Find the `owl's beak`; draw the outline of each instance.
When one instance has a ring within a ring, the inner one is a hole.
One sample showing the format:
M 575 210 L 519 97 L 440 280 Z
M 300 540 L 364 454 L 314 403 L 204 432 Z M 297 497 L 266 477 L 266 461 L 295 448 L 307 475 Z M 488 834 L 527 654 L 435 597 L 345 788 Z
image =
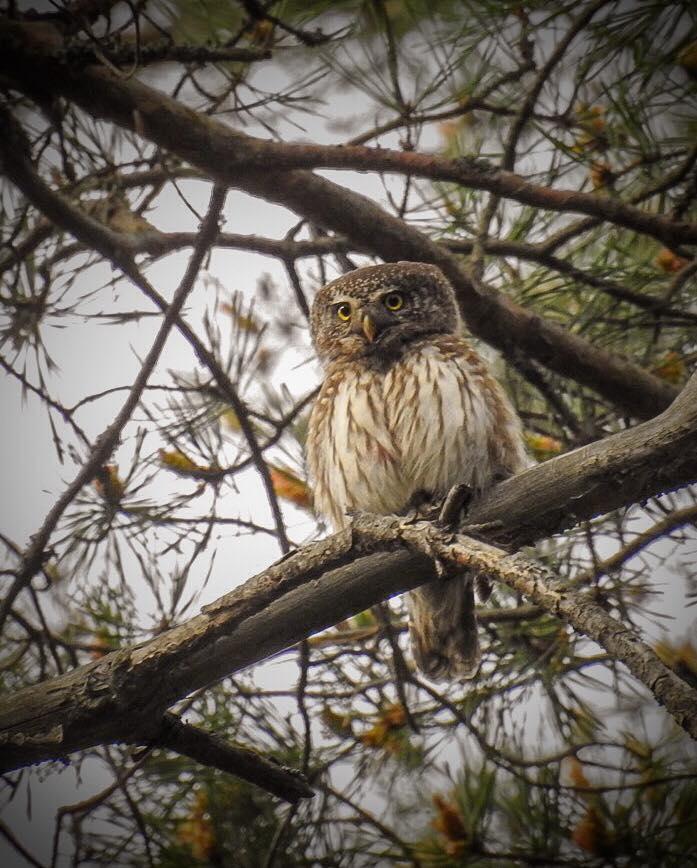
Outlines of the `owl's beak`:
M 373 318 L 369 314 L 365 314 L 362 316 L 361 323 L 362 331 L 369 342 L 373 342 L 377 334 L 377 327 Z
M 373 304 L 369 304 L 364 307 L 357 310 L 352 320 L 351 331 L 356 334 L 362 334 L 370 344 L 376 342 L 385 330 L 394 324 L 394 318 L 385 310 L 381 306 Z

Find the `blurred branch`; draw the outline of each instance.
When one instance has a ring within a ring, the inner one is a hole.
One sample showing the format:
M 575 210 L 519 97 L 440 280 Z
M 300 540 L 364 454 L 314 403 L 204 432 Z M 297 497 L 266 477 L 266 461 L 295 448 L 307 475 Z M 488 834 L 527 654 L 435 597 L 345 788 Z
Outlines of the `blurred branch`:
M 423 863 L 419 860 L 414 847 L 407 841 L 402 840 L 396 833 L 363 807 L 349 798 L 343 793 L 335 789 L 328 784 L 321 784 L 322 790 L 349 807 L 362 819 L 375 828 L 388 840 L 392 841 L 402 852 L 403 856 L 399 860 L 403 865 L 405 860 L 415 868 L 421 868 Z
M 301 640 L 379 602 L 434 578 L 433 556 L 454 558 L 458 564 L 509 583 L 546 610 L 559 615 L 616 653 L 693 736 L 697 737 L 697 694 L 686 711 L 681 699 L 688 687 L 652 656 L 640 640 L 591 601 L 553 585 L 542 567 L 475 540 L 452 536 L 431 523 L 370 516 L 355 518 L 354 527 L 297 550 L 208 607 L 200 615 L 140 646 L 125 648 L 49 682 L 21 690 L 0 705 L 0 743 L 4 744 L 2 767 L 8 769 L 109 741 L 156 738 L 162 715 L 177 699 L 295 644 Z M 580 521 L 697 480 L 697 373 L 668 411 L 654 419 L 533 467 L 497 485 L 472 508 L 463 531 L 520 547 Z
M 229 162 L 225 171 L 260 171 L 264 163 L 274 165 L 274 171 L 290 171 L 296 169 L 343 169 L 361 171 L 389 172 L 455 183 L 476 190 L 488 191 L 524 204 L 546 210 L 587 214 L 654 238 L 671 247 L 682 244 L 697 245 L 697 224 L 672 219 L 625 204 L 618 199 L 567 189 L 558 189 L 532 183 L 510 171 L 501 170 L 484 160 L 464 157 L 451 159 L 429 154 L 354 146 L 328 146 L 270 142 L 249 137 L 237 142 L 238 132 L 225 150 Z
M 48 408 L 52 409 L 61 416 L 66 423 L 71 427 L 74 433 L 81 441 L 86 448 L 90 449 L 91 445 L 87 437 L 80 427 L 76 424 L 69 410 L 61 404 L 53 399 L 41 388 L 30 382 L 25 374 L 18 372 L 0 356 L 0 365 L 8 375 L 15 377 L 22 385 L 24 390 L 31 392 L 37 396 Z
M 626 302 L 655 315 L 662 314 L 697 322 L 697 313 L 672 307 L 667 302 L 665 298 L 650 296 L 628 288 L 614 280 L 596 275 L 578 267 L 568 260 L 548 253 L 545 244 L 532 244 L 502 239 L 489 238 L 482 240 L 482 248 L 485 253 L 495 256 L 510 257 L 525 261 L 535 262 L 551 270 L 569 277 L 575 281 L 600 290 L 612 298 Z M 451 251 L 466 254 L 472 253 L 474 242 L 460 239 L 444 241 L 445 246 Z M 689 277 L 689 273 L 697 269 L 697 261 L 684 267 L 676 276 L 681 278 L 681 283 Z
M 220 232 L 215 242 L 216 248 L 244 250 L 276 258 L 289 262 L 301 258 L 353 250 L 355 246 L 345 239 L 334 237 L 296 240 L 267 238 L 262 236 Z M 197 233 L 185 231 L 171 232 L 161 232 L 152 227 L 150 229 L 131 233 L 122 232 L 123 245 L 132 255 L 143 254 L 159 257 L 195 245 Z M 47 221 L 42 220 L 13 251 L 0 260 L 0 274 L 22 261 L 38 246 L 49 237 L 56 228 Z M 63 246 L 52 258 L 52 262 L 69 257 L 85 249 L 84 245 L 77 242 Z
M 3 247 L 8 247 L 9 251 L 0 261 L 0 274 L 15 265 L 23 263 L 34 251 L 37 247 L 51 236 L 56 228 L 48 221 L 42 218 L 40 218 L 31 230 L 27 232 L 22 242 L 15 246 L 3 241 Z
M 538 98 L 556 66 L 560 63 L 566 54 L 570 45 L 599 10 L 606 4 L 609 0 L 598 0 L 583 8 L 573 20 L 570 27 L 556 45 L 553 51 L 539 71 L 532 84 L 527 90 L 524 100 L 509 129 L 500 163 L 500 170 L 512 172 L 515 167 L 518 145 L 523 131 L 530 120 Z M 490 224 L 497 209 L 502 195 L 500 191 L 492 191 L 492 195 L 486 205 L 480 219 L 477 235 L 478 241 L 488 236 Z M 475 253 L 475 262 L 474 267 L 481 268 L 481 259 L 478 249 Z M 529 50 L 532 54 L 532 45 Z
M 593 639 L 617 660 L 625 664 L 631 673 L 652 692 L 659 703 L 665 706 L 680 726 L 697 741 L 697 691 L 664 664 L 649 645 L 643 642 L 634 631 L 612 616 L 595 601 L 591 595 L 570 591 L 543 565 L 518 553 L 511 555 L 502 549 L 466 537 L 456 536 L 452 542 L 442 530 L 427 522 L 409 522 L 399 518 L 368 516 L 353 521 L 353 532 L 356 538 L 391 544 L 396 538 L 409 549 L 435 559 L 437 563 L 453 570 L 467 570 L 505 584 L 523 594 L 546 611 L 564 620 L 581 633 Z
M 211 373 L 222 395 L 234 411 L 251 454 L 251 460 L 262 479 L 282 549 L 287 550 L 288 542 L 282 515 L 266 463 L 247 410 L 234 385 L 214 355 L 205 346 L 179 314 L 185 299 L 174 310 L 145 278 L 137 268 L 128 245 L 129 236 L 115 232 L 77 208 L 66 198 L 51 190 L 34 170 L 29 158 L 27 141 L 19 124 L 7 110 L 0 108 L 0 116 L 10 133 L 0 146 L 0 159 L 3 171 L 34 205 L 53 221 L 69 230 L 78 240 L 94 249 L 120 269 L 165 315 L 165 322 L 175 325 L 191 346 L 198 359 Z M 31 546 L 40 542 L 42 549 L 32 556 L 32 569 L 38 569 L 37 557 L 42 556 L 52 530 L 67 504 L 68 500 L 56 515 L 46 533 L 37 535 Z M 197 247 L 191 261 L 200 263 L 219 229 L 216 217 L 214 227 L 204 221 L 206 228 L 206 248 Z M 90 481 L 90 476 L 71 495 L 71 499 L 83 484 Z M 222 188 L 215 186 L 214 193 Z
M 3 61 L 5 75 L 30 88 L 43 66 L 46 74 L 53 73 L 52 87 L 96 116 L 110 119 L 152 139 L 207 171 L 217 161 L 216 175 L 223 171 L 227 179 L 244 171 L 269 173 L 269 167 L 273 165 L 272 175 L 297 169 L 342 169 L 396 173 L 456 183 L 474 189 L 488 191 L 521 203 L 554 211 L 587 214 L 656 238 L 668 245 L 697 244 L 697 225 L 668 218 L 636 208 L 617 199 L 571 190 L 559 190 L 529 182 L 512 172 L 498 169 L 486 161 L 466 157 L 450 159 L 436 155 L 360 146 L 281 143 L 256 138 L 205 119 L 174 100 L 136 81 L 119 81 L 102 68 L 76 71 L 58 63 L 50 53 L 35 53 L 36 47 L 20 44 L 27 38 L 19 26 L 3 22 L 0 32 L 0 47 L 6 50 Z M 208 159 L 203 164 L 199 136 L 204 125 L 209 138 Z M 191 136 L 182 140 L 181 123 L 191 122 Z
M 697 161 L 697 144 L 688 153 L 684 160 L 671 171 L 664 174 L 660 181 L 650 186 L 631 197 L 629 201 L 631 205 L 637 205 L 663 193 L 673 188 L 686 179 Z M 600 225 L 603 220 L 593 217 L 588 217 L 566 226 L 547 238 L 541 247 L 545 252 L 552 253 L 558 248 L 584 233 Z
M 256 0 L 239 0 L 253 22 L 267 22 L 294 36 L 303 44 L 309 46 L 316 46 L 324 44 L 334 38 L 335 34 L 325 34 L 319 29 L 309 31 L 297 28 L 270 13 L 268 9 L 271 4 L 264 5 Z
M 523 130 L 530 119 L 532 112 L 545 84 L 550 77 L 554 69 L 562 60 L 566 54 L 570 45 L 601 8 L 608 3 L 608 0 L 598 0 L 584 7 L 573 20 L 570 27 L 557 42 L 551 54 L 538 73 L 531 87 L 527 89 L 526 95 L 521 107 L 512 124 L 506 141 L 501 163 L 502 169 L 513 170 L 515 162 L 517 146 Z M 491 209 L 491 203 L 486 209 Z M 488 220 L 485 231 L 488 227 Z
M 482 240 L 482 250 L 491 256 L 509 257 L 542 265 L 579 283 L 598 289 L 613 298 L 633 305 L 655 316 L 662 315 L 697 323 L 697 313 L 671 306 L 669 301 L 697 270 L 697 261 L 691 262 L 675 275 L 664 297 L 651 296 L 628 288 L 616 281 L 580 268 L 568 260 L 547 253 L 546 244 L 532 244 L 504 239 L 488 238 Z M 289 267 L 297 259 L 321 255 L 370 251 L 341 236 L 331 236 L 297 240 L 268 238 L 263 236 L 220 232 L 213 246 L 217 248 L 243 250 L 280 259 Z M 123 244 L 132 255 L 143 254 L 159 257 L 196 244 L 197 232 L 162 232 L 152 227 L 147 230 L 122 234 Z M 49 236 L 53 228 L 47 221 L 42 220 L 15 249 L 0 260 L 0 274 L 24 258 Z M 475 243 L 467 239 L 443 239 L 440 243 L 449 251 L 460 254 L 471 254 Z M 64 247 L 52 257 L 52 262 L 74 255 L 84 249 L 84 245 L 73 243 Z M 288 272 L 301 310 L 303 305 L 292 275 Z
M 477 607 L 476 611 L 477 623 L 482 624 L 493 624 L 531 620 L 539 616 L 544 611 L 539 606 L 529 605 L 519 605 L 514 607 L 506 608 L 496 606 L 484 607 Z M 349 645 L 372 639 L 381 634 L 383 627 L 381 623 L 352 629 L 338 629 L 334 631 L 328 631 L 312 638 L 311 643 L 312 647 L 321 647 L 333 645 Z M 405 633 L 408 629 L 407 623 L 398 622 L 389 624 L 393 634 Z
M 697 521 L 697 505 L 693 505 L 673 511 L 660 520 L 637 535 L 633 540 L 609 557 L 596 563 L 584 573 L 578 574 L 574 577 L 574 583 L 579 585 L 586 582 L 595 581 L 601 576 L 618 570 L 629 560 L 655 541 L 688 524 L 694 526 Z
M 399 701 L 404 711 L 407 723 L 412 732 L 416 733 L 420 732 L 418 724 L 411 710 L 407 697 L 405 683 L 409 677 L 409 670 L 396 637 L 399 628 L 392 624 L 389 605 L 385 603 L 378 603 L 372 610 L 378 619 L 379 627 L 379 635 L 385 638 L 389 644 L 392 658 L 392 675 Z
M 0 833 L 23 859 L 35 868 L 45 868 L 45 865 L 35 858 L 23 845 L 18 839 L 10 828 L 0 819 Z
M 480 94 L 469 96 L 454 108 L 422 113 L 410 112 L 373 128 L 351 139 L 345 144 L 352 145 L 362 145 L 374 138 L 402 127 L 420 126 L 429 123 L 437 122 L 462 117 L 472 112 L 480 110 L 496 115 L 508 116 L 515 113 L 513 109 L 503 106 L 497 106 L 486 101 L 490 95 L 505 84 L 519 81 L 524 74 L 534 68 L 534 64 L 527 63 L 520 67 L 503 74 Z

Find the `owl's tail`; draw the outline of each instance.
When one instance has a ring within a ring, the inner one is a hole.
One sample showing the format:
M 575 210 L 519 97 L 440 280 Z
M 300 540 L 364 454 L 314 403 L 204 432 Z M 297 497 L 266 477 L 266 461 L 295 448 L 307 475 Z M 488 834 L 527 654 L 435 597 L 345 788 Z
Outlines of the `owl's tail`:
M 435 680 L 447 679 L 451 681 L 471 678 L 475 675 L 480 659 L 473 581 L 470 577 L 459 577 L 441 581 L 435 581 L 421 587 L 409 594 L 409 631 L 413 656 L 418 667 L 428 678 Z

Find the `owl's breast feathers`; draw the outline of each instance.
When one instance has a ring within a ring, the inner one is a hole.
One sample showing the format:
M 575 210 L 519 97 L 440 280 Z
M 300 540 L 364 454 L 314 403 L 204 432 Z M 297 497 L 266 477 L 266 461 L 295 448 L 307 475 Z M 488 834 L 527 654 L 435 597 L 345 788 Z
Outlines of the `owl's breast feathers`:
M 307 448 L 309 468 L 314 487 L 315 507 L 319 515 L 330 518 L 335 527 L 341 527 L 351 510 L 388 514 L 402 511 L 416 491 L 425 490 L 437 497 L 444 495 L 451 486 L 462 481 L 478 491 L 487 487 L 495 475 L 509 475 L 527 466 L 519 422 L 504 393 L 483 362 L 462 337 L 448 335 L 418 340 L 401 358 L 385 370 L 378 370 L 360 361 L 337 363 L 330 367 L 312 411 Z

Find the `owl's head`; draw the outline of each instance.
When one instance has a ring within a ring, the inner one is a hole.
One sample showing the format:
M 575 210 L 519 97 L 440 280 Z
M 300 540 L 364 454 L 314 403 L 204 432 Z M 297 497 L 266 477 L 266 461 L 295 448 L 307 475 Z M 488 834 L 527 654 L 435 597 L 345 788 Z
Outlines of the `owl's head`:
M 399 357 L 413 341 L 425 336 L 459 333 L 460 320 L 453 290 L 443 273 L 435 266 L 423 263 L 398 262 L 357 269 L 331 282 L 319 290 L 314 300 L 311 317 L 311 331 L 317 354 L 325 364 L 335 360 L 388 361 Z

